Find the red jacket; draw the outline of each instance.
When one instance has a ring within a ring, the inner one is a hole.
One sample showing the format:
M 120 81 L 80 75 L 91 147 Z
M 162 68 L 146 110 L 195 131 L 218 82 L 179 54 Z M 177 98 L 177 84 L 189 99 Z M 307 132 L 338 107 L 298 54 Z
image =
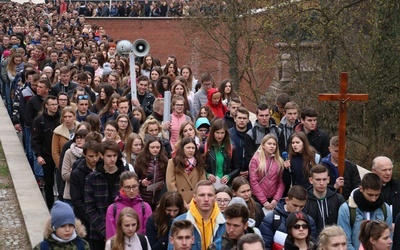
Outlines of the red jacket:
M 207 106 L 209 106 L 214 114 L 215 117 L 220 118 L 224 118 L 225 113 L 228 111 L 226 106 L 222 103 L 222 101 L 221 97 L 217 105 L 213 104 L 212 101 L 212 95 L 220 91 L 216 88 L 211 88 L 208 92 L 207 97 L 208 101 L 206 105 Z

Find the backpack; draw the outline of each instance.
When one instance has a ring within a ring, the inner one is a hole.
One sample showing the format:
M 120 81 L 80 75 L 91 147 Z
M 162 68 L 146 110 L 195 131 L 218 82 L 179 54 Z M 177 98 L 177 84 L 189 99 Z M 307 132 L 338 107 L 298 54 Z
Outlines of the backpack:
M 350 223 L 351 227 L 353 227 L 355 222 L 356 216 L 356 208 L 358 207 L 351 207 L 350 208 L 349 203 L 350 202 L 346 201 L 349 208 L 350 216 Z M 381 208 L 383 212 L 384 216 L 384 220 L 386 221 L 387 216 L 387 212 L 386 203 L 383 203 L 381 206 Z
M 148 250 L 147 242 L 145 236 L 141 234 L 137 233 L 136 233 L 140 241 L 140 243 L 142 247 L 143 250 Z M 111 249 L 113 246 L 114 240 L 114 236 L 111 240 Z
M 78 250 L 84 250 L 85 248 L 85 243 L 83 239 L 79 237 L 78 236 L 75 240 L 76 245 Z M 40 250 L 49 250 L 50 248 L 50 246 L 48 240 L 44 239 L 40 244 Z

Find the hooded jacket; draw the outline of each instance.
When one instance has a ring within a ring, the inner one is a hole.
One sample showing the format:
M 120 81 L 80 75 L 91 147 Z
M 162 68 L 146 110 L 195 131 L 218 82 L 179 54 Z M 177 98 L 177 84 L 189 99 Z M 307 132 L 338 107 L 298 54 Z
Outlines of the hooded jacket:
M 295 121 L 294 125 L 289 125 L 288 126 L 286 117 L 283 117 L 280 121 L 280 123 L 278 127 L 281 129 L 282 133 L 282 138 L 283 136 L 282 142 L 284 142 L 279 145 L 280 152 L 287 151 L 289 150 L 288 144 L 290 136 L 295 132 L 294 129 L 300 122 L 299 118 Z
M 218 104 L 213 104 L 212 98 L 213 94 L 218 93 L 219 93 L 219 90 L 216 88 L 210 88 L 212 89 L 208 90 L 207 97 L 207 101 L 208 99 L 206 106 L 209 106 L 214 114 L 215 117 L 220 118 L 224 118 L 225 113 L 228 111 L 227 107 L 223 104 L 221 98 L 220 99 L 218 102 Z
M 197 209 L 196 205 L 192 199 L 190 206 L 192 208 L 187 212 L 177 217 L 173 222 L 180 220 L 187 220 L 191 221 L 194 226 L 194 230 L 193 235 L 195 238 L 194 244 L 192 246 L 191 250 L 202 250 L 207 249 L 207 245 L 208 246 L 217 239 L 222 237 L 226 230 L 225 219 L 221 212 L 220 212 L 216 202 L 213 207 L 213 211 L 209 220 L 211 224 L 212 231 L 202 232 L 202 227 L 197 223 L 204 223 L 204 221 Z M 210 237 L 206 237 L 210 241 L 205 242 L 206 238 L 205 240 L 203 236 L 205 232 Z M 174 248 L 169 241 L 168 246 L 168 250 L 172 250 Z M 203 244 L 206 243 L 206 246 Z
M 63 123 L 54 129 L 54 131 L 52 141 L 52 156 L 56 166 L 58 169 L 60 162 L 61 152 L 64 145 L 66 143 L 70 140 L 70 135 L 69 130 L 64 123 Z M 78 126 L 79 122 L 75 120 L 75 128 Z
M 131 199 L 122 192 L 124 191 L 120 191 L 120 194 L 115 198 L 114 203 L 109 206 L 107 210 L 106 217 L 106 239 L 110 238 L 116 234 L 116 226 L 118 217 L 122 209 L 126 207 L 130 207 L 135 210 L 139 217 L 140 228 L 137 232 L 141 234 L 146 235 L 146 227 L 147 219 L 152 215 L 152 210 L 149 204 L 143 201 L 143 200 L 139 195 L 132 199 Z
M 259 228 L 267 250 L 271 250 L 273 245 L 275 232 L 279 231 L 287 235 L 286 222 L 287 217 L 290 213 L 285 210 L 285 199 L 281 199 L 277 205 L 275 209 L 276 213 L 272 212 L 266 215 L 261 224 Z M 310 223 L 311 229 L 311 236 L 316 239 L 318 238 L 317 229 L 314 220 L 308 215 Z M 280 215 L 280 224 L 276 231 L 274 229 L 274 217 Z
M 317 228 L 318 234 L 322 231 L 322 229 L 326 226 L 337 224 L 339 207 L 345 202 L 345 200 L 342 195 L 336 193 L 336 190 L 332 187 L 328 186 L 326 195 L 324 199 L 320 199 L 315 196 L 313 192 L 313 186 L 308 188 L 308 196 L 306 206 L 304 210 L 310 216 L 314 219 Z
M 116 164 L 118 168 L 116 172 L 112 174 L 115 178 L 111 188 L 106 177 L 107 173 L 105 172 L 104 165 L 104 161 L 100 160 L 96 166 L 96 170 L 88 175 L 86 179 L 85 186 L 85 194 L 86 212 L 88 215 L 91 223 L 90 236 L 91 239 L 100 240 L 105 240 L 106 234 L 106 213 L 109 205 L 113 202 L 115 198 L 119 193 L 119 185 L 120 177 L 121 173 L 125 171 L 123 164 L 121 160 L 117 160 Z
M 51 236 L 54 232 L 54 231 L 51 225 L 51 218 L 50 218 L 45 222 L 44 240 L 47 240 L 49 244 L 49 249 L 56 250 L 78 250 L 76 239 L 66 243 L 58 241 Z M 86 236 L 86 229 L 78 219 L 76 219 L 75 224 L 75 230 L 78 238 L 79 236 L 84 242 L 85 246 L 84 250 L 90 250 L 90 247 L 88 243 L 82 239 Z M 41 248 L 41 243 L 39 243 L 32 249 L 36 250 L 40 250 Z

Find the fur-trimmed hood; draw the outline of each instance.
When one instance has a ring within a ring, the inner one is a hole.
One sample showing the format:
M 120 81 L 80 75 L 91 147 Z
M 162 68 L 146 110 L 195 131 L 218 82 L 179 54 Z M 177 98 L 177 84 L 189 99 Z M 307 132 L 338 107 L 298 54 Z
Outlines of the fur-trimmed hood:
M 84 238 L 86 235 L 86 229 L 79 219 L 75 219 L 75 230 L 76 232 L 78 237 Z M 43 233 L 44 239 L 49 239 L 54 231 L 51 225 L 51 218 L 48 218 L 46 221 L 44 231 L 44 235 Z

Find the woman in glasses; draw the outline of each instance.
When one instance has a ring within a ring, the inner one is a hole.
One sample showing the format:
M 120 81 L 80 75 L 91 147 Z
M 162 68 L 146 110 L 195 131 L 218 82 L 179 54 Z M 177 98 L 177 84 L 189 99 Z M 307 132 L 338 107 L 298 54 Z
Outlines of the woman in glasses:
M 151 208 L 141 197 L 139 191 L 139 178 L 135 173 L 130 171 L 126 171 L 121 174 L 120 179 L 120 188 L 119 195 L 115 198 L 114 203 L 109 206 L 107 210 L 106 217 L 106 239 L 108 239 L 115 235 L 116 231 L 117 223 L 117 219 L 122 209 L 129 207 L 133 208 L 137 213 L 139 218 L 139 222 L 142 226 L 138 228 L 137 232 L 142 234 L 146 234 L 146 226 L 147 219 L 151 216 L 152 212 Z
M 304 213 L 300 211 L 297 211 L 292 213 L 287 217 L 286 222 L 287 236 L 285 241 L 284 250 L 310 250 L 314 249 L 315 245 L 316 245 L 314 239 L 312 239 L 310 228 L 310 224 L 308 216 Z
M 118 134 L 118 125 L 116 121 L 107 121 L 104 127 L 104 135 L 103 141 L 115 141 L 118 145 L 121 153 L 124 149 L 124 142 L 123 142 Z
M 390 250 L 392 246 L 392 242 L 390 229 L 386 222 L 377 220 L 367 220 L 361 223 L 360 230 L 359 239 L 361 244 L 359 249 L 366 250 Z

